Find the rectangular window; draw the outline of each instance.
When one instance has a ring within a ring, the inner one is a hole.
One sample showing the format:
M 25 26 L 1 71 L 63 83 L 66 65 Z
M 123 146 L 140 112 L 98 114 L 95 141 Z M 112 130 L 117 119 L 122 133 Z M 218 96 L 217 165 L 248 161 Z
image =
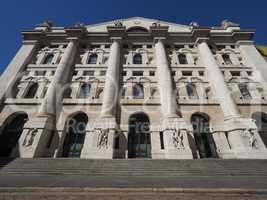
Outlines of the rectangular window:
M 247 71 L 247 75 L 250 76 L 252 76 L 252 71 Z
M 110 47 L 110 44 L 106 44 L 105 47 L 107 49 L 111 48 Z
M 129 48 L 128 44 L 124 44 L 123 47 L 124 49 L 128 49 Z
M 35 75 L 38 76 L 44 76 L 46 72 L 47 71 L 35 71 Z
M 127 76 L 127 71 L 123 71 L 122 74 L 123 76 Z
M 147 45 L 147 48 L 150 49 L 152 48 L 152 45 Z
M 192 76 L 192 71 L 182 71 L 182 75 L 185 76 Z
M 106 71 L 104 70 L 102 71 L 100 71 L 100 76 L 105 76 L 106 75 Z
M 150 71 L 149 74 L 151 76 L 155 76 L 155 71 Z
M 143 76 L 143 71 L 133 71 L 133 76 Z
M 178 50 L 184 48 L 184 45 L 176 45 L 174 46 L 175 50 Z
M 144 47 L 141 45 L 133 45 L 133 49 L 139 49 Z
M 251 96 L 248 88 L 246 84 L 241 83 L 239 84 L 238 85 L 238 86 L 243 98 L 246 99 L 251 99 Z
M 162 151 L 165 147 L 164 146 L 164 136 L 162 130 L 160 133 L 160 144 Z
M 204 71 L 199 71 L 198 74 L 199 72 L 199 76 L 204 76 Z
M 232 71 L 230 72 L 232 76 L 240 76 L 240 71 Z
M 172 71 L 171 74 L 173 76 L 177 75 L 176 74 L 176 71 Z
M 90 48 L 93 49 L 100 48 L 100 45 L 90 45 Z
M 78 72 L 76 69 L 74 72 L 73 70 L 73 76 L 77 76 Z
M 83 74 L 85 76 L 94 76 L 94 71 L 84 71 Z

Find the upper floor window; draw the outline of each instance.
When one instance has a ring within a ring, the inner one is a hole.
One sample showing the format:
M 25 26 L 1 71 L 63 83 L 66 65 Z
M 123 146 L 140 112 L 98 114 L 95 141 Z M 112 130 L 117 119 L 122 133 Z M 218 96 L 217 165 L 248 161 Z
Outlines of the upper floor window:
M 81 87 L 80 89 L 79 98 L 88 98 L 90 95 L 91 85 L 88 83 L 84 83 Z
M 38 83 L 32 83 L 29 87 L 29 88 L 25 96 L 25 98 L 35 98 L 37 90 L 38 90 Z
M 144 89 L 142 84 L 137 84 L 133 86 L 133 98 L 138 99 L 143 99 L 144 97 Z
M 230 58 L 229 54 L 223 54 L 222 56 L 223 60 L 226 65 L 231 65 L 232 63 L 231 59 Z
M 92 54 L 89 56 L 88 63 L 89 64 L 97 64 L 97 58 L 98 58 L 97 54 Z
M 247 86 L 247 84 L 243 83 L 239 83 L 241 84 L 238 84 L 239 89 L 243 98 L 246 99 L 251 99 L 251 95 Z
M 142 55 L 140 54 L 135 54 L 133 58 L 133 64 L 142 64 Z
M 179 54 L 178 57 L 179 63 L 182 64 L 188 64 L 188 62 L 185 54 Z
M 69 88 L 66 88 L 63 94 L 63 98 L 71 98 L 72 89 L 68 87 Z
M 189 83 L 186 85 L 186 89 L 189 99 L 194 99 L 198 98 L 198 96 L 195 84 L 191 83 Z
M 54 56 L 53 54 L 48 54 L 45 58 L 43 62 L 43 64 L 52 64 L 52 63 Z

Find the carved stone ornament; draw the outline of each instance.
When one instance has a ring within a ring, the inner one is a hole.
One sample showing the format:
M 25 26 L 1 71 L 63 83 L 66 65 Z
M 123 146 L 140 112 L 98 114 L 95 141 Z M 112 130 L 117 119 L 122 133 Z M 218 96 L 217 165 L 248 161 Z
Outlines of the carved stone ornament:
M 25 137 L 23 142 L 23 146 L 28 147 L 32 145 L 34 141 L 34 139 L 38 131 L 38 129 L 36 128 L 32 129 L 29 129 Z
M 162 25 L 158 22 L 155 22 L 151 25 L 154 27 L 160 27 Z
M 85 24 L 80 22 L 77 22 L 74 26 L 74 27 L 79 28 L 85 28 Z
M 108 137 L 109 129 L 96 129 L 96 132 L 98 136 L 97 141 L 97 146 L 99 149 L 104 148 L 106 148 L 107 150 L 108 146 Z
M 47 21 L 47 20 L 43 22 L 37 25 L 37 26 L 44 27 L 52 27 L 53 25 L 51 21 Z
M 227 29 L 229 27 L 238 27 L 239 25 L 240 24 L 234 23 L 232 22 L 227 19 L 226 19 L 222 21 L 221 24 L 221 28 Z
M 184 145 L 183 138 L 184 140 L 183 136 L 183 132 L 182 132 L 178 130 L 173 130 L 172 133 L 172 139 L 174 147 L 178 149 L 183 149 L 184 147 Z
M 189 25 L 194 28 L 198 28 L 200 26 L 198 22 L 191 22 Z
M 258 147 L 257 142 L 257 138 L 255 136 L 255 131 L 257 130 L 247 129 L 245 131 L 244 129 L 243 136 L 244 138 L 247 142 L 250 148 L 255 149 L 259 148 Z
M 122 21 L 118 21 L 120 20 L 116 21 L 115 20 L 114 25 L 117 27 L 122 27 L 123 25 Z

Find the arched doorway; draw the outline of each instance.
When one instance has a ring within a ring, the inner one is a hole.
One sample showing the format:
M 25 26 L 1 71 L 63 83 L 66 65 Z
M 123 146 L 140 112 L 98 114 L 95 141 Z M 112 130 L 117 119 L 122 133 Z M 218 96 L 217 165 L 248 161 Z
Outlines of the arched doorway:
M 149 129 L 150 124 L 149 119 L 147 115 L 143 113 L 138 113 L 130 116 L 129 121 L 128 143 L 128 158 L 151 158 L 151 146 L 150 131 L 150 127 Z
M 193 127 L 193 132 L 196 144 L 197 150 L 198 148 L 200 158 L 208 158 L 213 157 L 211 146 L 213 143 L 213 141 L 210 134 L 209 121 L 209 117 L 205 114 L 199 113 L 195 113 L 197 114 L 193 114 L 191 118 L 191 122 Z
M 12 151 L 16 146 L 21 135 L 23 131 L 24 124 L 25 124 L 28 118 L 28 116 L 26 113 L 22 112 L 18 113 L 13 114 L 7 118 L 4 124 L 4 126 L 1 132 L 0 139 L 0 157 L 9 157 L 12 152 Z
M 62 157 L 80 157 L 81 152 L 83 147 L 86 131 L 86 127 L 88 122 L 88 118 L 86 114 L 84 113 L 79 113 L 68 119 L 68 120 L 65 126 L 66 135 L 65 138 L 63 148 L 63 152 Z
M 252 119 L 254 119 L 258 129 L 260 135 L 266 147 L 267 147 L 267 114 L 262 112 L 257 112 L 252 114 Z

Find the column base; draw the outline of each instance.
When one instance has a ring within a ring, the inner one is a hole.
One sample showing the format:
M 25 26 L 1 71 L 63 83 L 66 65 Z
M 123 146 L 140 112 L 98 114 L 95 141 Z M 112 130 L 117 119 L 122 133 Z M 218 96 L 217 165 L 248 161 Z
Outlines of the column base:
M 114 117 L 112 118 L 100 118 L 94 126 L 90 133 L 91 134 L 87 134 L 85 141 L 83 150 L 81 156 L 81 158 L 94 159 L 113 159 L 114 157 L 114 139 L 118 128 L 117 127 L 116 119 Z
M 236 159 L 267 159 L 267 150 L 257 130 L 257 127 L 253 120 L 249 118 L 233 118 L 229 120 L 225 120 L 223 124 L 212 127 L 213 132 L 220 132 L 220 134 L 224 134 L 224 140 L 226 141 L 223 146 L 219 143 L 218 136 L 214 137 L 215 141 L 217 147 L 220 146 L 219 152 L 217 152 L 220 158 L 226 159 L 230 158 L 231 159 L 235 158 Z
M 50 130 L 53 130 L 53 119 L 48 117 L 36 117 L 31 119 L 24 125 L 24 129 L 22 134 L 19 140 L 19 153 L 20 154 L 15 157 L 27 158 L 44 157 L 48 157 L 49 155 L 49 151 L 46 147 L 48 141 Z
M 168 159 L 193 159 L 193 155 L 192 151 L 191 140 L 194 138 L 189 138 L 192 136 L 189 134 L 189 130 L 191 130 L 191 127 L 187 125 L 183 118 L 168 118 L 163 121 L 162 127 L 163 125 L 163 130 L 164 136 L 166 139 L 164 142 L 166 147 L 165 154 L 165 158 Z

